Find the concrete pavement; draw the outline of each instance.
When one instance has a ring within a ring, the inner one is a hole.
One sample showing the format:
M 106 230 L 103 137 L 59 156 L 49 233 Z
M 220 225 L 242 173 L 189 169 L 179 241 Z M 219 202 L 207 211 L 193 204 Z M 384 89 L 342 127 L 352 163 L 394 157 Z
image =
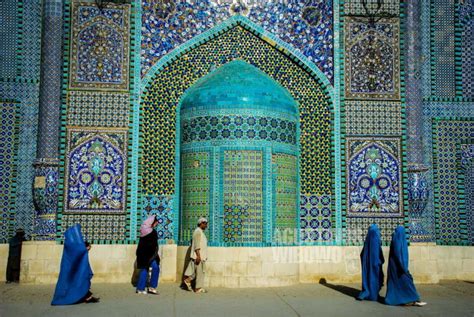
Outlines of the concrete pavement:
M 177 284 L 163 284 L 159 286 L 160 296 L 135 294 L 130 284 L 93 284 L 92 291 L 101 298 L 101 302 L 96 304 L 83 304 L 57 307 L 49 306 L 54 289 L 54 285 L 24 285 L 4 284 L 0 285 L 0 316 L 88 316 L 190 316 L 194 315 L 207 316 L 269 316 L 273 317 L 284 316 L 368 316 L 372 317 L 377 316 L 463 316 L 474 317 L 474 282 L 453 282 L 448 281 L 435 285 L 419 285 L 418 290 L 423 300 L 429 303 L 424 307 L 393 307 L 374 302 L 359 302 L 352 297 L 359 292 L 360 285 L 304 284 L 281 288 L 239 289 L 210 289 L 208 294 L 195 294 L 181 290 Z M 380 294 L 385 295 L 385 289 Z

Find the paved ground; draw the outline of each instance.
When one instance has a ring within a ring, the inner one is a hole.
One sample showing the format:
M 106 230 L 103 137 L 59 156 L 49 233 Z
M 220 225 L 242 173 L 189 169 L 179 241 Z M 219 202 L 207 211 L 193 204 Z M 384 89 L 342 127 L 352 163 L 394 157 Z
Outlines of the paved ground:
M 49 306 L 54 286 L 33 286 L 4 284 L 0 285 L 0 316 L 110 316 L 223 316 L 269 316 L 273 317 L 284 316 L 370 316 L 463 316 L 474 317 L 474 282 L 444 282 L 438 285 L 420 285 L 418 288 L 423 300 L 428 302 L 427 307 L 393 307 L 374 302 L 361 302 L 354 300 L 353 296 L 359 292 L 359 285 L 305 284 L 281 288 L 249 289 L 212 289 L 206 294 L 195 294 L 181 290 L 176 284 L 163 284 L 158 287 L 162 295 L 137 295 L 129 284 L 105 284 L 93 285 L 93 293 L 101 297 L 101 302 L 96 304 L 82 304 L 70 306 L 55 307 Z M 385 295 L 385 289 L 380 293 Z

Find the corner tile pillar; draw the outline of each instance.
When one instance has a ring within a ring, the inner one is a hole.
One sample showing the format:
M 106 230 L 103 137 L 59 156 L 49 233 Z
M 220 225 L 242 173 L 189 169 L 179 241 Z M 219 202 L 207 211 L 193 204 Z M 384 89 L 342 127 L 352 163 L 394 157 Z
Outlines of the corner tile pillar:
M 61 99 L 62 67 L 63 19 L 63 0 L 43 0 L 42 30 L 40 96 L 37 150 L 37 157 L 35 163 L 35 178 L 33 184 L 33 198 L 36 211 L 35 215 L 33 239 L 38 240 L 51 240 L 56 238 L 56 215 L 58 199 L 58 181 L 59 177 L 58 164 Z
M 421 4 L 419 0 L 407 0 L 405 14 L 405 64 L 407 139 L 408 177 L 408 195 L 410 230 L 410 238 L 412 242 L 428 242 L 430 239 L 426 231 L 423 227 L 424 218 L 426 218 L 425 210 L 428 200 L 431 191 L 428 184 L 428 168 L 422 164 L 423 160 L 423 112 L 421 70 L 422 65 L 421 44 Z

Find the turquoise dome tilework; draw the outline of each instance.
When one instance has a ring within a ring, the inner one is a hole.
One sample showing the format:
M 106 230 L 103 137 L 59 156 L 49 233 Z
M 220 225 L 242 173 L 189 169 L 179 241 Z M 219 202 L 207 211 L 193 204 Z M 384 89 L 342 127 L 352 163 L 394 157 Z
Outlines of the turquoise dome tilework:
M 297 113 L 296 104 L 290 94 L 286 91 L 273 79 L 255 67 L 241 60 L 234 60 L 218 68 L 201 79 L 187 91 L 182 103 L 181 112 L 190 109 L 194 110 L 211 109 L 247 108 L 254 109 L 263 109 L 293 113 Z

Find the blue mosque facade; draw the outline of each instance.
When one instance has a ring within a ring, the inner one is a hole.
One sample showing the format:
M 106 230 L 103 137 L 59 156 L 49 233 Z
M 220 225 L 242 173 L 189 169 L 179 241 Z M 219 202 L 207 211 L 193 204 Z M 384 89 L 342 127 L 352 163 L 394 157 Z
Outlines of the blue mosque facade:
M 5 0 L 0 3 L 1 38 L 0 61 L 0 243 L 4 243 L 21 227 L 32 240 L 61 242 L 65 229 L 80 222 L 86 239 L 97 244 L 136 244 L 139 224 L 153 213 L 160 219 L 157 229 L 161 242 L 187 246 L 199 216 L 209 218 L 208 238 L 211 246 L 244 246 L 259 247 L 283 245 L 362 245 L 369 224 L 379 225 L 384 243 L 388 243 L 395 226 L 405 226 L 411 243 L 470 246 L 474 244 L 474 169 L 473 0 L 345 0 L 113 0 Z

